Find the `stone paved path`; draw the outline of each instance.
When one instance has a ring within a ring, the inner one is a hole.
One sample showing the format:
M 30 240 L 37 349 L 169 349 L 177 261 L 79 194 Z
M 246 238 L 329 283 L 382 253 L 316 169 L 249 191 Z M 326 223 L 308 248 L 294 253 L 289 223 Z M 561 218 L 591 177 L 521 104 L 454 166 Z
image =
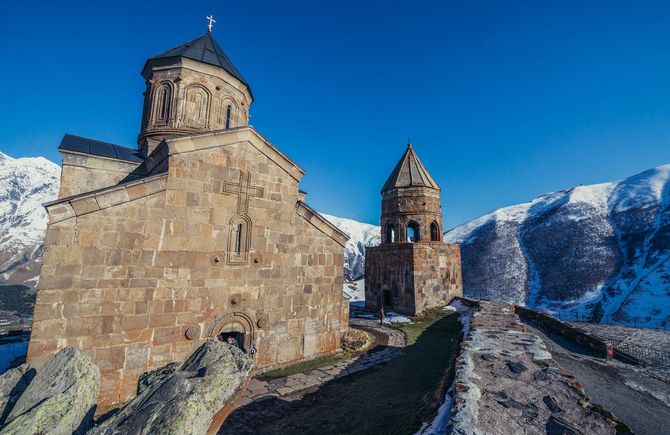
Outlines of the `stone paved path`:
M 381 326 L 378 321 L 372 320 L 351 318 L 350 326 L 358 326 L 384 333 L 388 336 L 388 344 L 386 348 L 377 352 L 369 352 L 356 357 L 351 360 L 313 370 L 306 373 L 295 374 L 287 377 L 273 379 L 268 381 L 253 378 L 237 407 L 244 406 L 256 400 L 271 396 L 279 397 L 289 395 L 304 390 L 321 385 L 331 380 L 347 376 L 386 362 L 402 354 L 405 343 L 404 334 L 399 330 L 385 326 Z
M 553 359 L 542 339 L 533 331 L 523 325 L 511 306 L 502 302 L 479 301 L 480 309 L 473 314 L 470 332 L 464 340 L 456 365 L 454 406 L 452 410 L 450 433 L 467 434 L 475 433 L 498 434 L 601 434 L 613 435 L 617 433 L 616 418 L 592 403 L 577 380 Z M 620 423 L 618 429 L 626 430 Z

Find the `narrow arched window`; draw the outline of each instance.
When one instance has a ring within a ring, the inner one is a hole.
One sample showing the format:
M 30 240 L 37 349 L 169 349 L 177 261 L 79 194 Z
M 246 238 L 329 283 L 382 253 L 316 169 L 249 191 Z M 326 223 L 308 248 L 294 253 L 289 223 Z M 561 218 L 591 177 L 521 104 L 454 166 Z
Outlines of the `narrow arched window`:
M 155 121 L 158 123 L 166 123 L 168 120 L 170 115 L 171 97 L 171 86 L 167 83 L 163 83 L 157 90 L 155 97 L 156 110 L 155 111 Z
M 439 241 L 440 239 L 439 227 L 437 223 L 434 221 L 430 224 L 431 241 Z
M 420 232 L 419 225 L 415 222 L 410 222 L 407 226 L 406 232 L 407 236 L 407 242 L 412 242 L 410 243 L 419 242 L 420 240 Z
M 228 104 L 226 109 L 225 128 L 225 129 L 229 129 L 231 124 L 232 109 L 232 105 Z
M 394 226 L 392 224 L 388 224 L 386 228 L 386 242 L 389 243 L 394 243 L 396 240 L 396 234 Z
M 243 226 L 241 223 L 237 225 L 235 243 L 235 254 L 240 255 L 242 251 L 242 240 L 243 230 Z
M 235 215 L 230 222 L 230 233 L 228 243 L 228 264 L 242 264 L 247 263 L 251 245 L 251 241 L 252 223 L 249 217 L 245 215 Z

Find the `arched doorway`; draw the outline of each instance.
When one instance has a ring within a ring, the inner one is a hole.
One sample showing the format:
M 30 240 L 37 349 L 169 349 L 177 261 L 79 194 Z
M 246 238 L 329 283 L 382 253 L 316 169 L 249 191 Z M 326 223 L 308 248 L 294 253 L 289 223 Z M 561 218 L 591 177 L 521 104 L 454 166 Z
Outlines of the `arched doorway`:
M 254 324 L 249 316 L 241 312 L 237 312 L 217 318 L 214 322 L 209 332 L 210 337 L 223 341 L 227 341 L 229 337 L 233 338 L 237 343 L 240 349 L 247 353 L 252 354 L 256 352 L 255 344 L 256 340 Z
M 245 341 L 246 341 L 247 332 L 245 330 L 242 325 L 236 322 L 231 322 L 224 325 L 221 330 L 217 336 L 217 339 L 220 341 L 235 345 L 245 352 L 248 352 L 248 347 Z

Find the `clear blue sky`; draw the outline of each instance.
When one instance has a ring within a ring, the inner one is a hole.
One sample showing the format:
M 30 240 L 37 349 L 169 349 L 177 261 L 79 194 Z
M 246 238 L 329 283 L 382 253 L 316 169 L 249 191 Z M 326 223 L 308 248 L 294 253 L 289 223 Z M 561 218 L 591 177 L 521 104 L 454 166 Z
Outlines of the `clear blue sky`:
M 251 85 L 256 101 L 252 107 L 252 125 L 308 171 L 301 186 L 309 192 L 308 202 L 320 211 L 373 223 L 379 222 L 379 190 L 411 137 L 419 156 L 442 188 L 446 229 L 499 207 L 526 201 L 544 192 L 621 178 L 670 161 L 670 1 L 478 1 L 474 2 L 304 1 L 57 1 L 4 0 L 0 17 L 1 61 L 0 150 L 15 157 L 41 155 L 60 163 L 56 147 L 65 132 L 130 146 L 136 145 L 144 85 L 140 72 L 146 58 L 206 32 L 205 16 L 212 13 L 217 21 L 213 34 Z

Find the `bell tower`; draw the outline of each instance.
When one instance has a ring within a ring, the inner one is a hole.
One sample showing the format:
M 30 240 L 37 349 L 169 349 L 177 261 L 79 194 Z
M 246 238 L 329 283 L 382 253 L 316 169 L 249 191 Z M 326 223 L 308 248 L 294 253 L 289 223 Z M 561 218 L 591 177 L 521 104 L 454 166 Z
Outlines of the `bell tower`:
M 247 125 L 250 117 L 249 109 L 254 99 L 249 85 L 212 36 L 210 20 L 210 32 L 158 55 L 148 59 L 142 71 L 146 84 L 146 90 L 144 94 L 144 106 L 138 143 L 143 155 L 148 156 L 163 139 L 175 135 L 204 131 L 227 129 Z
M 417 156 L 410 142 L 406 150 L 384 185 L 381 192 L 382 196 L 381 225 L 383 230 L 382 243 L 409 242 L 421 243 L 431 241 L 441 241 L 442 220 L 440 200 L 441 189 L 428 172 Z
M 440 201 L 440 188 L 424 166 L 410 143 L 388 178 L 381 191 L 382 199 L 381 221 L 382 241 L 380 246 L 366 248 L 365 282 L 366 308 L 378 311 L 383 305 L 387 309 L 415 316 L 428 308 L 446 304 L 455 296 L 462 296 L 460 245 L 442 242 L 442 217 Z

